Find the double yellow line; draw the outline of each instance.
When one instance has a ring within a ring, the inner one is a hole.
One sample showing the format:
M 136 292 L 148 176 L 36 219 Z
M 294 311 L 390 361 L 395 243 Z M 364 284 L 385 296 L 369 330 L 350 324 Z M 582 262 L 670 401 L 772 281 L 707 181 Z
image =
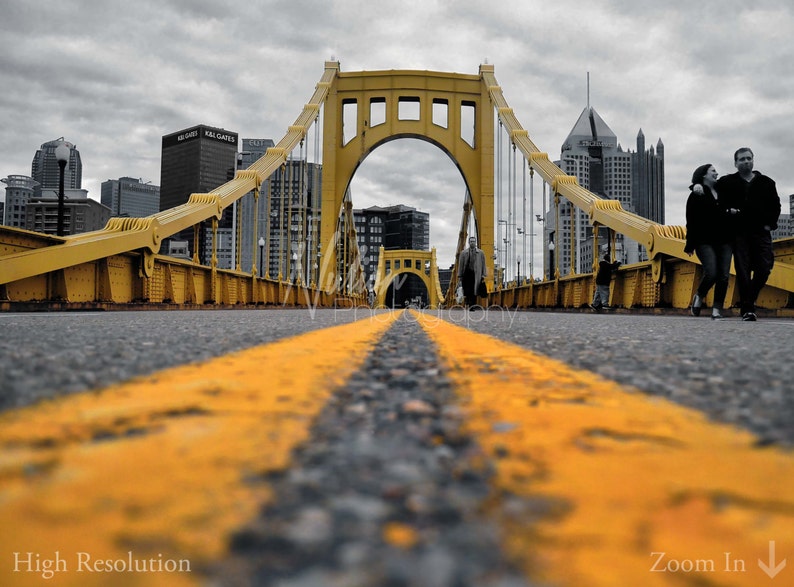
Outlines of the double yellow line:
M 554 585 L 600 587 L 690 585 L 753 586 L 794 584 L 794 455 L 789 451 L 757 447 L 753 435 L 731 427 L 710 422 L 700 412 L 625 387 L 495 339 L 467 331 L 435 319 L 423 317 L 419 321 L 435 343 L 467 412 L 467 429 L 497 465 L 493 488 L 498 496 L 519 496 L 535 504 L 524 511 L 493 509 L 502 518 L 507 552 L 530 575 Z M 789 567 L 774 572 L 787 554 Z M 771 546 L 778 557 L 771 563 Z
M 466 415 L 464 426 L 496 466 L 488 512 L 502 523 L 506 553 L 532 578 L 554 585 L 597 586 L 704 584 L 727 585 L 791 584 L 794 573 L 794 459 L 789 451 L 756 447 L 751 434 L 710 422 L 697 412 L 629 389 L 507 343 L 418 313 L 374 316 L 372 318 L 303 335 L 195 365 L 184 366 L 96 392 L 71 396 L 0 415 L 0 585 L 43 585 L 42 574 L 14 571 L 14 553 L 34 553 L 45 559 L 58 550 L 71 568 L 58 576 L 58 585 L 108 585 L 109 575 L 75 572 L 75 553 L 86 553 L 96 560 L 159 556 L 191 562 L 193 573 L 112 575 L 116 585 L 190 585 L 199 583 L 201 566 L 225 556 L 229 534 L 252 518 L 271 498 L 265 475 L 289 468 L 292 449 L 310 440 L 311 424 L 333 391 L 355 373 L 395 319 L 415 319 L 435 344 Z M 789 555 L 791 564 L 771 579 L 757 561 L 768 562 L 772 540 L 779 560 Z M 399 529 L 411 541 L 391 539 L 394 528 L 384 530 L 386 540 L 406 549 L 422 547 L 409 527 Z

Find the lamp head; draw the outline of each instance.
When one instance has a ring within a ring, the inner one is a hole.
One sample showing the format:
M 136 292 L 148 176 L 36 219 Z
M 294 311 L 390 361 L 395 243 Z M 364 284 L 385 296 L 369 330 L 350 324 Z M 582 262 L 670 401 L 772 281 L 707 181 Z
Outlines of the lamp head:
M 55 149 L 55 155 L 58 162 L 68 164 L 70 156 L 71 150 L 71 145 L 65 142 L 61 142 Z

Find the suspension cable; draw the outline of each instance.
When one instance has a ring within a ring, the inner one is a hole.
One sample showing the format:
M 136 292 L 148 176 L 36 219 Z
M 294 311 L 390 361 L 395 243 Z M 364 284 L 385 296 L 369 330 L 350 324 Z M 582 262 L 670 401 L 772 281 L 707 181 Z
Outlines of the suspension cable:
M 529 203 L 530 201 L 530 241 L 529 239 L 530 247 L 529 257 L 530 259 L 530 277 L 534 283 L 534 244 L 535 238 L 534 228 L 535 224 L 534 205 L 534 170 L 529 164 L 529 172 L 530 178 L 529 182 L 530 196 Z
M 501 183 L 502 171 L 502 122 L 500 118 L 498 123 L 497 158 L 497 239 L 496 244 L 497 266 L 495 270 L 495 276 L 499 279 L 497 283 L 500 289 L 502 280 L 498 274 L 498 266 L 503 263 L 501 255 L 502 249 L 501 245 L 502 243 L 501 229 L 502 217 L 502 187 Z
M 284 223 L 285 201 L 286 177 L 286 161 L 281 168 L 281 182 L 279 214 L 279 252 L 278 269 L 279 267 L 278 278 L 279 282 L 283 281 L 284 277 Z
M 319 275 L 321 258 L 320 253 L 321 246 L 319 229 L 321 220 L 320 216 L 321 204 L 320 200 L 321 196 L 317 180 L 318 178 L 318 166 L 320 162 L 320 113 L 319 110 L 314 122 L 314 165 L 312 168 L 312 192 L 313 196 L 312 200 L 313 216 L 313 238 L 311 250 L 313 268 L 315 269 L 315 284 L 319 287 L 320 276 Z
M 298 266 L 300 270 L 299 278 L 302 285 L 308 285 L 308 279 L 305 272 L 306 264 L 303 260 L 304 254 L 307 248 L 306 244 L 307 238 L 306 222 L 307 218 L 307 208 L 308 204 L 306 196 L 306 185 L 305 176 L 307 168 L 306 161 L 307 153 L 304 157 L 304 139 L 300 140 L 300 159 L 299 163 L 301 167 L 299 178 L 300 187 L 299 190 L 299 201 L 301 224 L 300 231 L 301 231 L 298 249 Z
M 526 215 L 527 192 L 526 191 L 526 179 L 527 163 L 526 158 L 522 153 L 522 256 L 525 262 L 525 276 L 529 273 L 528 269 L 531 269 L 531 260 L 527 258 L 527 238 Z

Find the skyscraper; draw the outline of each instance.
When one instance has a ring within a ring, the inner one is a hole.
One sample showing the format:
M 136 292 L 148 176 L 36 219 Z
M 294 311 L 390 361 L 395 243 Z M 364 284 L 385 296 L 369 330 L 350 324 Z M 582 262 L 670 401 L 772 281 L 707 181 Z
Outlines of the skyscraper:
M 34 187 L 34 196 L 39 197 L 43 190 L 58 190 L 59 186 L 60 168 L 54 151 L 61 143 L 65 143 L 70 149 L 70 156 L 64 171 L 64 189 L 81 189 L 82 167 L 80 154 L 75 145 L 66 141 L 61 137 L 43 144 L 33 157 L 31 168 L 31 178 L 39 184 Z
M 618 200 L 624 209 L 659 223 L 664 223 L 664 147 L 660 139 L 655 149 L 645 150 L 645 136 L 640 129 L 637 138 L 637 152 L 624 151 L 618 142 L 615 134 L 595 110 L 588 106 L 583 110 L 562 146 L 559 166 L 565 173 L 576 177 L 579 185 L 604 198 Z M 597 252 L 593 250 L 593 228 L 584 212 L 574 207 L 563 197 L 559 207 L 559 218 L 555 221 L 551 213 L 547 219 L 545 228 L 546 242 L 551 238 L 555 243 L 554 249 L 561 275 L 591 271 Z M 633 263 L 647 258 L 647 253 L 640 244 L 620 235 L 616 244 L 618 260 L 624 263 Z M 599 245 L 603 247 L 608 243 L 605 232 L 599 234 Z M 571 245 L 571 233 L 575 234 L 573 255 Z M 559 226 L 559 234 L 551 236 L 555 226 Z M 553 200 L 549 201 L 549 209 L 553 211 Z
M 122 177 L 117 180 L 107 180 L 101 184 L 101 203 L 111 209 L 112 216 L 145 217 L 160 211 L 160 187 L 136 178 Z
M 192 193 L 208 193 L 233 177 L 236 165 L 238 138 L 237 133 L 203 125 L 199 125 L 163 136 L 162 141 L 160 190 L 160 210 L 166 210 L 186 203 Z M 189 244 L 190 254 L 194 253 L 193 233 L 192 228 L 172 237 L 177 240 L 187 240 Z M 231 224 L 231 212 L 224 214 L 223 224 Z M 207 264 L 209 256 L 199 251 L 200 260 Z M 198 246 L 204 243 L 203 234 Z

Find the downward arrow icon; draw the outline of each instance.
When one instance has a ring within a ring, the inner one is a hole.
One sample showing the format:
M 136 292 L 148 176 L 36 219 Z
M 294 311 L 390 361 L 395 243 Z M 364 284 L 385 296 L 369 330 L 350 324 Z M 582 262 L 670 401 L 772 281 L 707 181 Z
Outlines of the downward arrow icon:
M 774 578 L 786 565 L 786 559 L 784 559 L 777 565 L 775 565 L 775 541 L 769 541 L 769 565 L 765 564 L 761 559 L 758 559 L 758 565 L 770 578 Z

